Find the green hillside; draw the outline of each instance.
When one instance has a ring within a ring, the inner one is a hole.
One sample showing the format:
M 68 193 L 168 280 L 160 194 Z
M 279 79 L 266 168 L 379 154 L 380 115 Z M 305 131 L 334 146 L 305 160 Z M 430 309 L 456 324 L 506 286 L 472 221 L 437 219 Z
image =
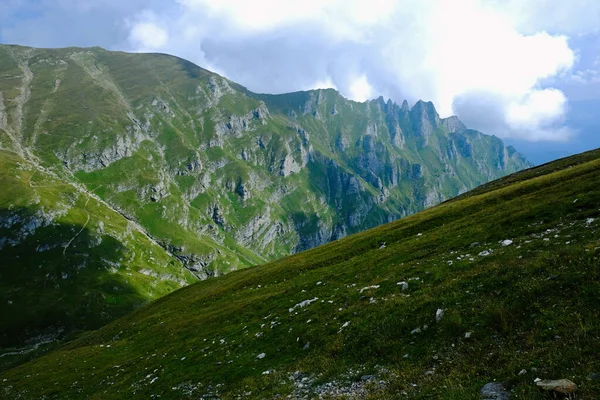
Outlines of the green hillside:
M 49 342 L 74 329 L 95 329 L 147 302 L 195 281 L 195 277 L 181 266 L 181 262 L 148 237 L 141 228 L 110 208 L 95 196 L 63 181 L 10 152 L 0 150 L 0 246 L 1 253 L 0 284 L 0 347 L 20 344 L 31 336 L 38 342 Z
M 441 119 L 432 104 L 420 101 L 411 108 L 380 99 L 362 103 L 349 101 L 332 89 L 273 95 L 256 94 L 220 76 L 181 59 L 163 54 L 130 54 L 95 48 L 38 49 L 0 44 L 0 177 L 4 186 L 0 196 L 0 297 L 3 322 L 0 326 L 0 349 L 15 354 L 14 346 L 29 345 L 28 350 L 76 330 L 93 329 L 184 284 L 271 261 L 407 216 L 485 183 L 530 166 L 522 156 L 498 138 L 468 129 L 455 117 Z
M 600 149 L 512 175 L 420 213 L 262 266 L 238 271 L 183 288 L 35 360 L 0 374 L 3 398 L 46 399 L 194 398 L 198 399 L 331 398 L 341 393 L 353 398 L 479 399 L 479 389 L 487 382 L 500 381 L 513 393 L 511 398 L 528 399 L 540 398 L 533 384 L 534 378 L 549 379 L 567 378 L 579 384 L 581 398 L 592 399 L 600 395 L 600 359 L 600 307 Z

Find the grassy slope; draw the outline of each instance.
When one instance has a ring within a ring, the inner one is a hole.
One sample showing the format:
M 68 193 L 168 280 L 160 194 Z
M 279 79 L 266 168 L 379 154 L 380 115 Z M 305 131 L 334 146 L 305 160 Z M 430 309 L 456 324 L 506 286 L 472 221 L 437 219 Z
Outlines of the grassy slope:
M 341 386 L 370 373 L 387 382 L 383 388 L 372 388 L 373 398 L 418 398 L 477 399 L 480 386 L 493 379 L 505 381 L 517 398 L 534 399 L 533 378 L 570 378 L 580 385 L 583 398 L 592 398 L 600 392 L 600 383 L 586 379 L 590 373 L 600 371 L 599 353 L 600 239 L 600 149 L 524 172 L 418 214 L 270 264 L 233 273 L 186 287 L 36 360 L 1 374 L 3 396 L 11 398 L 156 398 L 185 398 L 218 393 L 220 398 L 270 398 L 300 390 L 288 376 L 295 370 L 306 374 L 310 388 L 332 380 Z M 316 303 L 289 311 L 299 302 L 317 297 Z M 436 309 L 445 309 L 445 316 L 436 324 Z M 409 288 L 403 292 L 397 283 L 408 280 Z M 499 241 L 513 239 L 513 245 L 502 247 Z M 493 251 L 490 256 L 479 256 L 483 250 Z M 418 326 L 423 332 L 410 334 Z M 378 288 L 360 290 L 375 284 Z
M 54 333 L 61 329 L 95 329 L 147 302 L 195 281 L 191 274 L 183 268 L 178 260 L 171 256 L 123 217 L 95 198 L 56 178 L 10 152 L 0 151 L 0 232 L 2 255 L 0 266 L 0 312 L 3 321 L 0 326 L 1 364 L 12 357 L 2 355 L 14 351 L 5 347 L 20 344 L 23 339 L 40 334 Z

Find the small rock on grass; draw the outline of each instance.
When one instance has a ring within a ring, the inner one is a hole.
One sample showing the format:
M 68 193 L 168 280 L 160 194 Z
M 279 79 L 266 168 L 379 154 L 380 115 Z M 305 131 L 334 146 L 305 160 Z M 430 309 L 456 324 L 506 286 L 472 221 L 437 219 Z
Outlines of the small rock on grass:
M 567 398 L 576 392 L 578 388 L 575 383 L 569 380 L 565 379 L 561 379 L 557 380 L 541 380 L 536 382 L 536 386 L 542 391 L 556 396 L 562 396 L 562 398 Z
M 444 317 L 444 313 L 445 313 L 443 309 L 437 309 L 436 314 L 436 322 L 438 322 Z
M 484 400 L 509 400 L 509 394 L 504 387 L 503 383 L 497 382 L 491 382 L 484 385 L 480 391 L 481 398 Z

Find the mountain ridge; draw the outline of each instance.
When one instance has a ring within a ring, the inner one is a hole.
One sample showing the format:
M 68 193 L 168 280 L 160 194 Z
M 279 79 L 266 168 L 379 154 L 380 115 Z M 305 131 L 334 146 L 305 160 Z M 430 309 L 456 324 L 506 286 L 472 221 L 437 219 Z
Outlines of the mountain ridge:
M 179 275 L 189 278 L 187 270 L 200 279 L 255 265 L 319 245 L 409 215 L 493 179 L 529 166 L 528 162 L 498 139 L 464 127 L 456 118 L 440 119 L 432 103 L 419 102 L 411 108 L 381 99 L 360 103 L 349 101 L 332 89 L 276 95 L 258 94 L 183 59 L 166 55 L 113 52 L 98 48 L 38 49 L 0 45 L 0 150 L 15 153 L 22 159 L 7 163 L 1 172 L 10 189 L 0 194 L 0 221 L 20 221 L 18 226 L 52 226 L 60 223 L 78 231 L 85 223 L 86 206 L 70 200 L 43 203 L 44 198 L 94 198 L 99 220 L 114 211 L 138 226 L 140 232 L 160 244 L 163 266 L 155 265 L 147 272 L 161 285 L 162 268 L 185 267 Z M 48 258 L 39 279 L 0 288 L 1 300 L 18 303 L 14 293 L 27 297 L 31 293 L 21 289 L 61 285 L 61 277 L 88 269 L 82 261 L 71 266 L 59 250 Z M 91 245 L 107 235 L 99 223 L 89 225 L 88 242 L 70 246 L 66 240 L 56 245 L 95 260 L 93 268 L 123 277 L 145 270 L 140 259 L 115 267 L 95 257 Z M 73 188 L 57 194 L 42 187 L 23 187 L 22 180 L 27 178 L 21 169 L 33 170 Z M 34 239 L 41 243 L 60 236 L 42 230 L 27 237 L 11 237 L 16 247 Z M 86 329 L 92 327 L 67 314 L 59 322 Z M 116 239 L 115 248 L 129 225 L 123 222 L 108 235 Z M 32 255 L 31 265 L 6 257 L 6 265 L 16 264 L 41 269 Z M 72 223 L 68 208 L 72 206 L 78 223 Z M 61 301 L 60 290 L 54 292 L 52 301 Z M 20 203 L 22 215 L 14 211 Z

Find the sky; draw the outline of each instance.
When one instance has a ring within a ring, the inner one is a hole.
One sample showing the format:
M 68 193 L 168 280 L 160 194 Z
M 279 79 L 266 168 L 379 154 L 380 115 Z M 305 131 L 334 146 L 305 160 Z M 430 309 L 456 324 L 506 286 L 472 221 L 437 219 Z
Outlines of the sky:
M 256 92 L 279 93 L 317 88 L 333 87 L 349 98 L 360 101 L 383 96 L 399 103 L 405 98 L 412 104 L 420 99 L 433 102 L 442 117 L 457 115 L 468 127 L 498 136 L 514 146 L 535 164 L 600 146 L 600 0 L 304 0 L 300 1 L 256 0 L 0 0 L 0 42 L 39 47 L 94 46 L 117 50 L 174 54 L 227 77 Z

